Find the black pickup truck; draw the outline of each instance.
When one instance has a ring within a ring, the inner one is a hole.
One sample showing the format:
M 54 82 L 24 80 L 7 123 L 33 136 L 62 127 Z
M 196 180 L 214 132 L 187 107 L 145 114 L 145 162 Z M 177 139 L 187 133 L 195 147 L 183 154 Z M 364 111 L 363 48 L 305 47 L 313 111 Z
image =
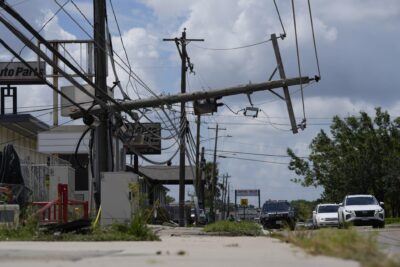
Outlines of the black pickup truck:
M 264 203 L 260 216 L 260 221 L 264 228 L 268 229 L 275 228 L 279 228 L 287 226 L 292 230 L 294 229 L 296 221 L 295 210 L 291 207 L 289 202 L 285 200 L 269 200 Z

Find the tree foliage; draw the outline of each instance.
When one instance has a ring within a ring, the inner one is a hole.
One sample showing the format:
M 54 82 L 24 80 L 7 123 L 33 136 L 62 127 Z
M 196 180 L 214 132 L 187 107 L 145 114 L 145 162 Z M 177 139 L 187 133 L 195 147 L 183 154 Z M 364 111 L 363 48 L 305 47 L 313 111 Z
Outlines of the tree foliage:
M 375 118 L 371 118 L 366 112 L 360 112 L 360 116 L 351 116 L 344 119 L 335 116 L 330 127 L 330 136 L 322 129 L 310 144 L 311 153 L 307 159 L 300 158 L 289 147 L 287 151 L 291 159 L 289 167 L 297 176 L 291 181 L 300 183 L 304 186 L 322 186 L 324 191 L 321 197 L 324 201 L 341 202 L 346 194 L 374 194 L 378 200 L 386 202 L 385 208 L 390 211 L 393 216 L 399 216 L 400 210 L 400 118 L 391 120 L 389 113 L 377 108 Z
M 312 218 L 312 212 L 316 206 L 318 202 L 319 201 L 309 201 L 300 199 L 298 200 L 294 200 L 290 202 L 291 206 L 295 209 L 297 218 L 301 221 L 305 221 L 308 219 Z

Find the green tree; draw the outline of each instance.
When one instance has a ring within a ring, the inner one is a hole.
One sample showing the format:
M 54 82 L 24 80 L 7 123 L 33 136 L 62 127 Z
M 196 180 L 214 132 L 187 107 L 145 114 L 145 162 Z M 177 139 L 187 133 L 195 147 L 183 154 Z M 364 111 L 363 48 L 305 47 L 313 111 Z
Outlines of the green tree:
M 174 202 L 175 202 L 175 198 L 169 195 L 166 195 L 166 200 L 165 200 L 167 204 L 168 205 Z
M 316 206 L 318 202 L 316 201 L 309 201 L 300 199 L 298 200 L 294 200 L 290 202 L 291 206 L 295 209 L 297 218 L 300 220 L 305 221 L 308 219 L 310 219 L 312 216 L 312 212 Z
M 291 159 L 289 169 L 295 172 L 296 176 L 292 181 L 300 183 L 304 186 L 322 186 L 324 191 L 321 197 L 324 201 L 341 202 L 345 195 L 361 193 L 374 194 L 378 200 L 386 202 L 385 208 L 394 216 L 398 216 L 400 211 L 400 118 L 391 121 L 389 114 L 377 108 L 374 120 L 364 112 L 360 112 L 360 116 L 353 116 L 343 119 L 335 116 L 330 127 L 330 136 L 322 129 L 312 141 L 310 145 L 311 154 L 306 159 L 298 157 L 289 147 L 287 151 Z

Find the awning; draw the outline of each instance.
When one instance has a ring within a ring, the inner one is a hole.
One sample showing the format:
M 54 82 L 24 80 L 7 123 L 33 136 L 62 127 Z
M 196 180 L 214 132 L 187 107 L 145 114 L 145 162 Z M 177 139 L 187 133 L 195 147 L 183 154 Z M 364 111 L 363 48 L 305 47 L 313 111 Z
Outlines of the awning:
M 49 126 L 43 122 L 29 114 L 6 114 L 4 115 L 0 115 L 0 125 L 11 130 L 20 134 L 25 137 L 35 138 L 39 132 L 45 131 L 49 129 Z

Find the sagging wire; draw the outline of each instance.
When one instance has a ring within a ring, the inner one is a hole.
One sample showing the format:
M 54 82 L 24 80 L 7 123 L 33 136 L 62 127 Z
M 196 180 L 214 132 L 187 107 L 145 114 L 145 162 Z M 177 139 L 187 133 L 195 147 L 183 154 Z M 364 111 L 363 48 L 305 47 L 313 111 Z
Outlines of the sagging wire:
M 278 6 L 277 5 L 276 0 L 273 0 L 277 13 L 283 32 L 283 35 L 281 35 L 282 40 L 286 37 L 286 33 L 281 17 Z
M 128 64 L 114 51 L 113 51 L 117 57 L 121 60 L 122 64 L 123 64 L 130 69 L 129 70 L 128 72 L 119 62 L 115 61 L 116 64 L 131 77 L 140 84 L 140 85 L 154 96 L 158 98 L 157 94 L 155 94 L 143 80 L 134 72 L 132 70 Z M 61 9 L 79 26 L 90 38 L 90 35 L 76 22 L 65 8 Z M 165 125 L 165 122 L 158 112 L 156 110 L 156 112 L 158 116 L 163 122 Z M 101 50 L 106 51 L 104 52 L 108 53 L 105 49 L 97 44 Z M 82 16 L 86 18 L 86 20 L 88 20 L 85 15 L 81 12 L 80 12 Z M 79 11 L 79 9 L 80 8 L 75 5 L 75 6 Z M 164 115 L 168 116 L 168 113 Z M 93 29 L 93 25 L 90 24 L 92 27 Z M 130 84 L 134 87 L 132 83 Z
M 109 1 L 114 18 L 118 31 L 120 38 L 121 43 L 123 48 L 126 59 L 126 61 L 128 65 L 128 69 L 130 70 L 130 75 L 132 72 L 132 67 L 130 63 L 130 62 L 125 45 L 123 40 L 122 35 L 118 21 L 116 15 L 112 1 L 113 0 L 109 0 Z M 128 95 L 128 91 L 127 88 L 129 84 L 131 81 L 131 76 L 129 75 L 128 81 L 126 85 L 126 91 Z M 107 23 L 107 29 L 108 27 L 108 21 Z M 112 49 L 109 51 L 112 52 Z M 111 41 L 110 42 L 111 44 Z
M 269 39 L 255 43 L 241 46 L 228 48 L 211 48 L 200 46 L 193 44 L 192 44 L 194 47 L 206 50 L 217 51 L 224 51 L 235 50 L 247 48 L 251 47 L 256 46 L 267 43 L 271 41 L 271 39 Z
M 69 0 L 68 0 L 61 6 L 60 6 L 58 10 L 44 23 L 38 31 L 39 34 L 51 21 L 52 21 L 63 8 L 66 5 L 71 1 Z M 18 55 L 21 55 L 23 51 L 26 47 L 25 43 L 24 45 L 20 50 L 18 53 Z M 17 56 L 13 56 L 13 58 L 11 59 L 6 67 L 8 67 L 9 63 L 10 65 L 16 57 Z M 11 5 L 11 7 L 13 7 L 20 3 L 16 3 L 18 4 Z M 35 38 L 33 37 L 29 40 L 31 41 Z
M 290 132 L 292 130 L 290 129 L 286 129 L 280 128 L 275 125 L 277 123 L 273 123 L 270 118 L 269 116 L 264 110 L 260 109 L 259 109 L 266 117 L 268 121 L 268 124 L 275 129 L 281 131 L 286 131 Z
M 308 0 L 308 6 L 310 18 L 312 34 L 313 37 L 314 49 L 316 60 L 317 67 L 318 71 L 318 76 L 315 77 L 315 79 L 317 82 L 321 79 L 321 75 L 319 61 L 317 50 L 315 34 L 313 20 L 311 8 L 310 0 Z
M 89 131 L 93 129 L 91 127 L 87 127 L 87 128 L 82 134 L 79 139 L 77 144 L 75 148 L 74 155 L 75 162 L 76 162 L 79 168 L 84 169 L 85 167 L 86 166 L 82 166 L 81 163 L 78 158 L 78 151 L 81 143 L 84 138 Z
M 233 114 L 238 115 L 240 112 L 245 110 L 246 109 L 241 109 L 237 111 L 236 112 L 232 109 L 225 103 L 224 104 Z
M 298 69 L 299 77 L 302 77 L 301 72 L 301 68 L 300 57 L 298 40 L 297 29 L 296 17 L 295 10 L 294 0 L 291 0 L 292 5 L 292 9 L 294 26 L 295 35 L 296 49 L 297 57 Z M 303 115 L 303 120 L 300 125 L 301 130 L 302 129 L 305 128 L 306 122 L 305 106 L 304 99 L 304 94 L 303 85 L 304 84 L 300 83 L 301 97 L 302 101 Z

